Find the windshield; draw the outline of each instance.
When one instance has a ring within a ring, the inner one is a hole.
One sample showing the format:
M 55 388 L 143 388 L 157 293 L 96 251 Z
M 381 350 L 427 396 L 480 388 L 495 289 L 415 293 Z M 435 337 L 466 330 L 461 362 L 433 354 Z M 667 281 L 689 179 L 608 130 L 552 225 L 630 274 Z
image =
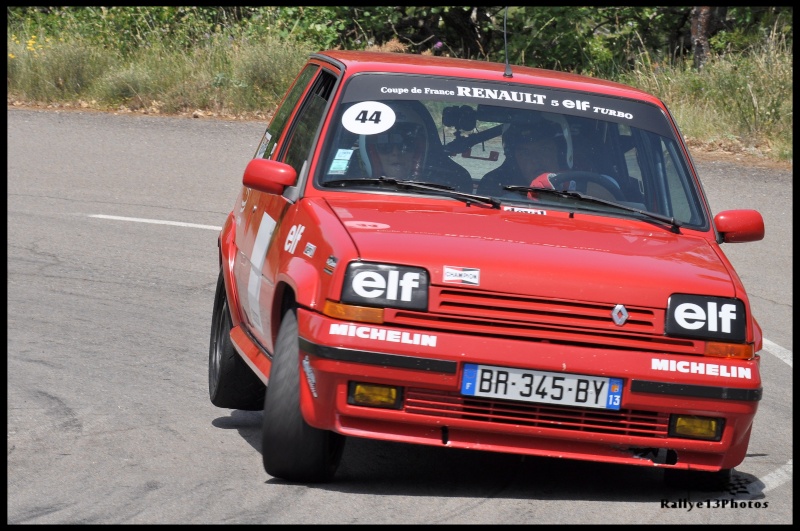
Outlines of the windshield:
M 506 83 L 388 74 L 361 74 L 350 79 L 334 115 L 315 184 L 320 187 L 362 191 L 376 188 L 367 184 L 371 180 L 385 178 L 441 185 L 460 193 L 484 196 L 509 204 L 534 203 L 539 207 L 592 210 L 606 215 L 629 216 L 641 211 L 668 218 L 685 227 L 705 230 L 709 225 L 699 199 L 700 195 L 666 116 L 656 106 L 632 100 Z M 565 195 L 522 193 L 515 186 L 579 192 Z M 406 187 L 393 187 L 391 193 L 415 193 Z M 631 208 L 613 208 L 614 202 Z M 585 201 L 586 196 L 605 201 Z M 358 179 L 365 179 L 364 187 L 358 186 Z M 335 184 L 347 180 L 346 188 Z

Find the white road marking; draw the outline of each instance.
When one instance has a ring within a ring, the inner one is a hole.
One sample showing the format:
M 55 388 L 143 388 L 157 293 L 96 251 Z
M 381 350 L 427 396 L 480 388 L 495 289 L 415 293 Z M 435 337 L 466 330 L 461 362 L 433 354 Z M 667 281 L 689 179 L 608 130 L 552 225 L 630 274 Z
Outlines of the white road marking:
M 96 215 L 89 215 L 89 217 L 104 219 L 145 223 L 168 225 L 213 230 L 220 231 L 221 227 L 217 226 L 205 225 L 172 221 L 127 217 L 104 215 L 98 214 Z
M 791 458 L 786 464 L 775 470 L 760 478 L 760 482 L 765 486 L 761 490 L 757 484 L 759 482 L 751 483 L 747 490 L 752 494 L 763 493 L 772 490 L 792 480 L 793 476 L 793 461 Z
M 787 463 L 764 476 L 759 481 L 764 485 L 763 489 L 758 489 L 757 482 L 750 485 L 748 491 L 752 494 L 759 492 L 765 493 L 778 487 L 792 480 L 793 476 L 793 459 L 790 459 Z M 792 368 L 793 362 L 793 356 L 792 352 L 763 337 L 763 345 L 766 350 L 787 364 Z
M 763 345 L 766 350 L 792 367 L 793 363 L 793 357 L 792 352 L 774 343 L 763 337 Z

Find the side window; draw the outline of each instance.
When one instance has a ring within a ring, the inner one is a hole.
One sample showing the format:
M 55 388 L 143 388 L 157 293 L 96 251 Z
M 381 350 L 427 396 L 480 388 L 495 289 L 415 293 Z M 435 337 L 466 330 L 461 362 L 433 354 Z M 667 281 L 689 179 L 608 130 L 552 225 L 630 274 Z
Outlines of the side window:
M 309 83 L 313 78 L 320 67 L 316 65 L 308 65 L 298 76 L 293 86 L 276 112 L 266 130 L 254 158 L 272 158 L 276 143 L 280 138 L 294 109 L 305 91 Z
M 646 205 L 648 210 L 672 217 L 686 225 L 694 227 L 704 227 L 708 223 L 701 208 L 699 196 L 686 166 L 684 165 L 679 146 L 672 140 L 653 133 L 640 130 L 641 141 L 637 146 L 642 171 Z
M 676 218 L 687 223 L 697 225 L 702 224 L 703 218 L 701 213 L 697 206 L 697 201 L 693 193 L 694 188 L 689 183 L 689 177 L 682 166 L 675 161 L 678 160 L 675 144 L 661 140 L 661 152 L 664 163 L 664 170 L 669 196 L 671 200 L 672 210 L 671 214 Z
M 316 135 L 323 118 L 336 81 L 335 75 L 323 70 L 313 84 L 292 125 L 292 129 L 289 133 L 290 137 L 278 158 L 293 167 L 299 176 L 303 166 L 309 156 Z

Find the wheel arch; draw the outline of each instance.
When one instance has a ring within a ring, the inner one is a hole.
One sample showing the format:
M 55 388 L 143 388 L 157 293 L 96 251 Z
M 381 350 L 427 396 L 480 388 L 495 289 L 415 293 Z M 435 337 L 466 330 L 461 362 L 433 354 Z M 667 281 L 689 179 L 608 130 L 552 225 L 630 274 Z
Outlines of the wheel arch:
M 233 288 L 235 284 L 233 276 L 233 271 L 237 249 L 235 241 L 236 224 L 232 212 L 227 217 L 218 237 L 218 260 L 220 269 L 223 277 L 233 327 L 238 326 L 241 322 L 241 307 L 237 292 Z
M 299 403 L 300 413 L 305 423 L 312 427 L 319 429 L 324 429 L 324 423 L 321 419 L 325 416 L 318 409 L 319 405 L 316 399 L 316 395 L 312 390 L 308 381 L 308 374 L 304 377 L 298 374 L 298 381 Z M 292 308 L 296 308 L 303 305 L 298 304 L 294 287 L 288 283 L 284 282 L 279 287 L 280 293 L 276 292 L 275 300 L 280 301 L 275 310 L 276 319 L 273 319 L 273 344 L 277 344 L 277 337 L 287 311 Z M 299 364 L 302 352 L 299 350 L 297 361 Z
M 276 285 L 276 290 L 272 312 L 273 318 L 271 319 L 272 327 L 270 331 L 274 345 L 285 313 L 290 308 L 297 306 L 297 297 L 294 286 L 286 282 L 281 282 Z
M 274 301 L 272 311 L 272 327 L 271 334 L 274 341 L 277 337 L 283 314 L 290 305 L 295 305 L 311 309 L 316 309 L 322 301 L 321 287 L 322 283 L 319 273 L 312 264 L 298 257 L 292 257 L 287 262 L 278 276 L 275 289 Z

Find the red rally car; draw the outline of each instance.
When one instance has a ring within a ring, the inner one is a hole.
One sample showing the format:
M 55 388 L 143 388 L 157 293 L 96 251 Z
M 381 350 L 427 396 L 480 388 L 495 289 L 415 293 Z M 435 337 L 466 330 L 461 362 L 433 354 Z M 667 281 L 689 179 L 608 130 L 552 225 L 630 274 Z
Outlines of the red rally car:
M 284 98 L 244 171 L 243 185 L 219 235 L 219 275 L 213 311 L 209 357 L 209 399 L 217 407 L 263 411 L 262 454 L 266 473 L 296 483 L 332 480 L 348 436 L 410 443 L 663 468 L 666 481 L 699 486 L 721 484 L 744 459 L 762 389 L 759 366 L 762 337 L 743 285 L 719 245 L 763 239 L 763 217 L 753 209 L 712 213 L 685 143 L 667 107 L 653 95 L 620 84 L 558 72 L 486 62 L 390 53 L 329 51 L 312 54 Z

